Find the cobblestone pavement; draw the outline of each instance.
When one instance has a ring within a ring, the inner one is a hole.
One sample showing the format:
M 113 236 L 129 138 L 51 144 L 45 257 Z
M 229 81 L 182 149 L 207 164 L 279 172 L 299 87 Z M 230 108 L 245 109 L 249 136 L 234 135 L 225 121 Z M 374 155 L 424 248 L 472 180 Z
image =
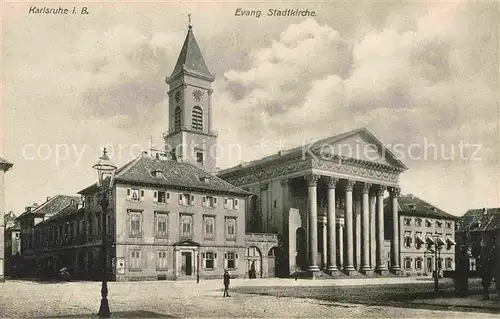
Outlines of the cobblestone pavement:
M 256 289 L 260 286 L 272 287 L 273 285 L 282 287 L 302 285 L 319 286 L 332 286 L 334 281 L 330 280 L 300 281 L 274 279 L 272 280 L 233 280 L 232 285 L 235 289 L 230 298 L 223 298 L 221 280 L 200 281 L 199 285 L 195 282 L 169 281 L 109 283 L 109 304 L 114 317 L 175 317 L 179 318 L 194 317 L 277 317 L 282 318 L 297 317 L 374 318 L 387 317 L 396 318 L 405 317 L 414 318 L 418 317 L 435 318 L 464 318 L 472 314 L 467 313 L 421 309 L 410 309 L 377 305 L 375 306 L 335 302 L 326 300 L 266 295 L 235 292 L 248 287 Z M 95 316 L 100 303 L 100 282 L 41 283 L 26 281 L 7 281 L 0 285 L 0 318 L 59 317 L 63 318 L 74 317 L 86 318 Z M 474 318 L 496 318 L 498 315 L 474 313 Z

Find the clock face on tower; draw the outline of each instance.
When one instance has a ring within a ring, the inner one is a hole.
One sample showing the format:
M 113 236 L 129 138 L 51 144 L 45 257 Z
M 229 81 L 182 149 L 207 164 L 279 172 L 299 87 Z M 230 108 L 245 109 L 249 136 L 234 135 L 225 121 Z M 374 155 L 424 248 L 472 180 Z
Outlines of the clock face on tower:
M 204 94 L 201 90 L 197 89 L 195 89 L 192 94 L 193 94 L 193 98 L 198 102 L 200 102 L 202 99 Z
M 179 92 L 178 90 L 175 94 L 175 100 L 176 102 L 180 102 L 181 96 L 180 90 Z

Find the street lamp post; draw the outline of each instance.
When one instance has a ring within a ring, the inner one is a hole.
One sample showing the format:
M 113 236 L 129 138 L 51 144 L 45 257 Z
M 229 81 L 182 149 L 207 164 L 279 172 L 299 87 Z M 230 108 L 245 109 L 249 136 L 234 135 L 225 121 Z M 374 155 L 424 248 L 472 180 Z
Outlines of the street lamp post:
M 111 190 L 114 180 L 114 174 L 117 167 L 112 164 L 107 154 L 106 148 L 103 149 L 103 154 L 99 159 L 98 163 L 92 166 L 98 172 L 98 178 L 97 182 L 98 192 L 102 192 L 102 197 L 100 203 L 102 211 L 102 240 L 101 247 L 102 261 L 101 266 L 102 276 L 101 301 L 98 316 L 101 318 L 109 318 L 111 313 L 110 313 L 108 301 L 107 297 L 108 293 L 107 281 L 108 277 L 107 248 L 108 241 L 107 220 L 109 205 L 109 196 L 108 192 Z
M 435 265 L 434 266 L 435 269 L 434 274 L 434 290 L 437 292 L 439 289 L 439 270 L 441 269 L 438 269 L 440 256 L 440 252 L 445 243 L 442 240 L 440 235 L 436 233 L 435 233 L 431 236 L 433 237 L 432 244 L 428 247 L 429 252 L 434 254 Z M 434 248 L 433 250 L 430 246 L 434 244 Z

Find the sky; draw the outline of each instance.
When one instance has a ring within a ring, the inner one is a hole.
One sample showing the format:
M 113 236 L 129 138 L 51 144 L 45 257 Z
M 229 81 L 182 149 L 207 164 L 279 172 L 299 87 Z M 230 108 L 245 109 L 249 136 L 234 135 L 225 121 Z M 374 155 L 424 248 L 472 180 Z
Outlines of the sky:
M 403 145 L 402 161 L 410 168 L 399 177 L 403 193 L 411 193 L 454 215 L 462 215 L 469 208 L 500 207 L 500 149 L 498 5 L 492 2 L 348 2 L 248 2 L 242 3 L 223 1 L 207 3 L 185 2 L 89 3 L 37 3 L 4 2 L 2 34 L 2 99 L 0 156 L 15 164 L 6 175 L 5 210 L 21 214 L 24 207 L 57 194 L 73 195 L 96 180 L 92 165 L 97 161 L 102 147 L 107 146 L 114 163 L 121 166 L 151 146 L 163 148 L 162 134 L 168 130 L 167 76 L 172 72 L 187 31 L 187 14 L 191 13 L 194 34 L 210 70 L 216 77 L 212 99 L 214 121 L 220 146 L 239 145 L 242 153 L 229 154 L 218 159 L 218 167 L 225 168 L 315 140 L 364 126 L 387 146 Z M 60 15 L 29 14 L 32 5 L 40 7 L 77 9 L 85 6 L 90 14 Z M 271 8 L 315 10 L 316 17 L 271 17 L 264 15 Z M 263 11 L 261 18 L 234 16 L 237 8 Z

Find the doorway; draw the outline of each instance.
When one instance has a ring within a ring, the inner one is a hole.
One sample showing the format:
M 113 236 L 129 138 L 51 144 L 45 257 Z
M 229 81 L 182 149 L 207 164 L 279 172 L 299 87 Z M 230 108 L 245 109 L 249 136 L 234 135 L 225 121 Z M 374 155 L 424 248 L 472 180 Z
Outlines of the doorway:
M 181 272 L 186 275 L 189 276 L 193 275 L 192 274 L 192 253 L 190 252 L 182 252 L 181 255 L 182 259 L 181 264 Z

